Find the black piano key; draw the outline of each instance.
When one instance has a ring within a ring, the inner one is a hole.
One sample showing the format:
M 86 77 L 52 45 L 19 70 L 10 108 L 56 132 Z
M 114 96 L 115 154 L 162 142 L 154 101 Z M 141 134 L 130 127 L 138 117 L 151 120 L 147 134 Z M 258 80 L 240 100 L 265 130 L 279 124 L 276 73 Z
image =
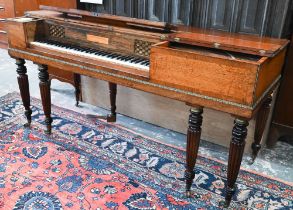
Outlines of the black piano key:
M 136 62 L 139 64 L 141 63 L 144 62 L 144 59 L 140 58 L 139 61 Z
M 136 59 L 131 60 L 131 63 L 135 63 L 139 61 L 139 58 L 134 58 Z
M 106 56 L 109 58 L 113 58 L 112 59 L 117 57 L 119 56 L 115 53 L 110 53 Z
M 81 51 L 81 49 L 77 47 L 74 47 L 74 50 L 79 51 Z
M 141 64 L 146 66 L 148 62 L 148 60 L 146 60 L 141 63 Z
M 102 53 L 102 51 L 96 51 L 94 54 L 98 56 L 100 56 Z
M 88 53 L 93 54 L 95 54 L 96 50 L 92 49 L 90 49 L 89 48 Z
M 86 53 L 89 54 L 93 54 L 91 50 L 87 50 Z
M 78 50 L 84 52 L 86 51 L 86 49 L 82 47 L 77 47 Z
M 123 61 L 127 61 L 128 56 L 124 56 L 119 60 Z
M 46 41 L 41 40 L 40 43 L 44 43 L 55 46 L 60 47 L 66 49 L 74 50 L 80 52 L 97 55 L 97 56 L 101 56 L 106 58 L 110 58 L 110 59 L 122 61 L 145 66 L 149 66 L 149 60 L 147 60 L 144 58 L 136 57 L 129 55 L 124 55 L 118 54 L 114 52 L 108 52 L 103 50 L 90 48 L 78 46 L 70 45 L 72 44 L 61 43 L 51 40 L 44 40 Z
M 122 61 L 123 60 L 121 56 L 120 55 L 114 58 L 116 60 Z
M 79 47 L 74 47 L 73 50 L 80 52 L 85 52 L 85 50 L 83 48 Z
M 123 55 L 120 55 L 114 59 L 118 60 L 122 60 L 124 56 Z
M 104 56 L 105 52 L 106 51 L 101 50 L 97 50 L 97 52 L 100 56 L 101 55 L 103 54 Z
M 66 44 L 66 46 L 74 48 L 78 47 L 77 46 L 70 44 Z
M 127 56 L 126 55 L 125 60 L 128 61 L 133 58 L 132 57 L 132 56 Z
M 102 54 L 102 51 L 98 50 L 100 51 L 97 51 L 93 54 L 100 55 Z
M 132 63 L 137 64 L 141 61 L 139 59 L 135 59 L 137 60 L 132 61 Z
M 100 56 L 106 56 L 108 54 L 105 52 L 101 52 Z
M 134 57 L 132 56 L 127 56 L 127 55 L 123 58 L 127 61 L 128 61 L 132 59 Z
M 87 52 L 87 50 L 82 48 L 80 48 L 80 51 L 83 52 Z
M 129 62 L 132 62 L 136 60 L 138 58 L 134 57 L 131 57 L 133 58 L 129 59 Z

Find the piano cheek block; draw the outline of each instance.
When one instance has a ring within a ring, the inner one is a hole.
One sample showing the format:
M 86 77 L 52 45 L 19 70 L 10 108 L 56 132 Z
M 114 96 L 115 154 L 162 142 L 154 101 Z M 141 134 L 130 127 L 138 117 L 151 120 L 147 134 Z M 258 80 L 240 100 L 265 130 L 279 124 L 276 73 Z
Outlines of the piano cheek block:
M 44 32 L 42 21 L 41 19 L 33 18 L 19 17 L 21 18 L 15 18 L 6 20 L 8 21 L 7 27 L 8 37 L 9 46 L 14 48 L 23 49 L 27 48 L 29 43 L 33 41 L 37 38 L 36 35 L 42 37 Z
M 193 49 L 192 47 L 184 48 L 177 44 L 174 47 L 171 42 L 163 42 L 152 46 L 150 58 L 151 62 L 150 71 L 150 79 L 155 82 L 172 87 L 174 87 L 188 91 L 195 92 L 199 94 L 250 106 L 255 103 L 278 77 L 280 75 L 283 61 L 285 56 L 285 49 L 275 57 L 271 58 L 258 56 L 249 56 L 246 58 L 242 53 L 241 58 L 230 57 L 219 51 L 211 52 L 205 52 L 203 48 L 198 47 Z

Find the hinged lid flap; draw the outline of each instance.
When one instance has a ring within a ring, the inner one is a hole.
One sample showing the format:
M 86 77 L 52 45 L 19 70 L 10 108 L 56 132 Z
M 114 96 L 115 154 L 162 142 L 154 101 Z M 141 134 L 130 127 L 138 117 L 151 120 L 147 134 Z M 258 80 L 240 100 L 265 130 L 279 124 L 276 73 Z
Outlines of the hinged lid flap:
M 41 5 L 39 11 L 31 11 L 24 13 L 28 16 L 34 16 L 46 18 L 73 18 L 86 21 L 94 21 L 95 20 L 105 24 L 126 27 L 139 28 L 141 29 L 156 30 L 164 32 L 169 32 L 173 26 L 170 24 L 165 22 L 149 21 L 149 20 L 133 18 L 129 17 L 112 15 L 108 14 L 91 12 L 83 10 L 72 9 L 68 9 L 56 7 L 46 6 Z
M 217 31 L 200 29 L 184 27 L 182 29 L 178 28 L 178 32 L 169 35 L 168 40 L 171 41 L 193 45 L 219 49 L 243 53 L 258 55 L 262 56 L 273 57 L 289 43 L 289 40 L 272 38 L 264 37 L 260 37 L 253 35 L 236 34 Z M 191 30 L 189 31 L 179 31 L 183 29 L 184 30 Z

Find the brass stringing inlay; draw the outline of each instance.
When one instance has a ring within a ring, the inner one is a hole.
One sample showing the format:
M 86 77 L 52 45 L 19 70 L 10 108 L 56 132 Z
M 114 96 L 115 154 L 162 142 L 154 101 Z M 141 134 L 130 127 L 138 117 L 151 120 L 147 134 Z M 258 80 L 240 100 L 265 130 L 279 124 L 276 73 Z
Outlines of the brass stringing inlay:
M 55 62 L 60 63 L 71 66 L 93 71 L 102 74 L 118 78 L 123 79 L 142 84 L 171 91 L 173 91 L 179 93 L 201 98 L 207 100 L 209 100 L 228 105 L 240 108 L 245 109 L 253 110 L 256 109 L 260 102 L 267 96 L 274 86 L 276 86 L 279 82 L 281 78 L 280 74 L 274 81 L 266 90 L 263 94 L 254 104 L 248 105 L 241 104 L 234 102 L 229 101 L 200 94 L 193 92 L 188 91 L 175 88 L 162 85 L 147 81 L 145 81 L 138 79 L 122 75 L 93 68 L 77 64 L 71 63 L 73 62 L 68 62 L 61 60 L 55 59 L 51 57 L 44 56 L 13 48 L 9 48 L 9 51 L 13 51 L 17 53 L 21 53 L 27 55 L 33 56 Z
M 49 32 L 50 36 L 52 36 L 58 38 L 64 38 L 65 36 L 65 31 L 64 27 L 55 25 L 49 25 Z
M 151 46 L 153 43 L 141 40 L 137 40 L 136 38 L 134 45 L 134 53 L 137 55 L 148 57 L 149 57 L 150 53 Z

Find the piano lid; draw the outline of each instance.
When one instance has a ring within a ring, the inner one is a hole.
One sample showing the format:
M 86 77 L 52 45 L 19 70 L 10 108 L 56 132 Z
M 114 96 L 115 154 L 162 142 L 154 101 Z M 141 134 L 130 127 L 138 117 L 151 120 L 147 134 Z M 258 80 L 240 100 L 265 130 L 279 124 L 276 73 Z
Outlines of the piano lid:
M 272 57 L 287 46 L 289 40 L 284 39 L 280 39 L 265 37 L 261 37 L 254 35 L 241 34 L 231 33 L 213 30 L 201 29 L 189 27 L 181 26 L 177 26 L 177 32 L 169 35 L 168 40 L 172 42 L 176 42 L 185 44 L 201 46 L 206 47 L 226 50 L 230 51 L 250 54 L 262 56 Z
M 156 30 L 167 33 L 164 39 L 173 42 L 218 49 L 249 54 L 262 56 L 273 57 L 280 51 L 286 47 L 289 42 L 289 40 L 265 37 L 261 37 L 254 35 L 240 34 L 224 32 L 220 31 L 203 29 L 179 25 L 174 25 L 163 22 L 154 21 L 132 18 L 112 15 L 99 13 L 94 13 L 86 11 L 73 9 L 67 9 L 45 6 L 41 6 L 42 11 L 34 11 L 26 12 L 26 16 L 38 17 L 46 19 L 47 18 L 65 19 L 74 17 L 84 21 L 97 21 L 106 24 L 114 25 L 122 27 L 130 27 L 140 29 Z
M 141 19 L 113 15 L 101 13 L 89 12 L 84 10 L 70 9 L 66 9 L 57 7 L 45 6 L 41 5 L 39 11 L 31 11 L 25 12 L 26 16 L 30 16 L 42 18 L 46 19 L 47 18 L 69 18 L 67 19 L 73 18 L 86 21 L 93 22 L 99 22 L 105 24 L 114 25 L 124 27 L 143 28 L 151 30 L 156 30 L 164 32 L 170 32 L 173 26 L 171 24 L 164 22 L 160 22 Z

